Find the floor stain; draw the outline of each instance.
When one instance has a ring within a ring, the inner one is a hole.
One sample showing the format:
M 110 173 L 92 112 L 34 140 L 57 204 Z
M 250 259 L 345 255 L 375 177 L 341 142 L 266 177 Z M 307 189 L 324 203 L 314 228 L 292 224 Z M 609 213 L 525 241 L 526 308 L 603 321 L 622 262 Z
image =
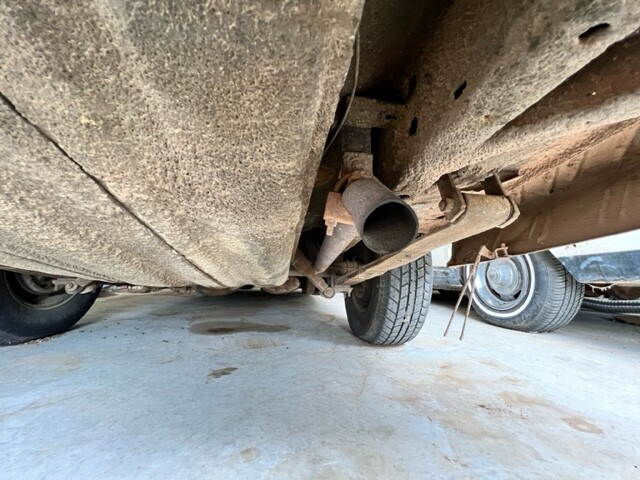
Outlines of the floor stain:
M 501 377 L 501 380 L 506 383 L 508 383 L 514 385 L 522 385 L 522 381 L 520 379 L 513 377 Z
M 572 428 L 581 432 L 587 433 L 602 434 L 603 430 L 596 425 L 580 417 L 574 416 L 570 417 L 566 417 L 561 419 Z
M 160 362 L 158 363 L 162 365 L 174 362 L 182 359 L 182 357 L 178 355 L 178 356 L 173 357 Z
M 476 380 L 472 380 L 465 374 L 464 369 L 459 369 L 459 367 L 451 363 L 443 363 L 439 365 L 439 369 L 433 379 L 439 384 L 446 385 L 447 387 L 462 388 L 470 387 Z
M 0 413 L 0 418 L 5 417 L 9 418 L 14 415 L 18 414 L 25 411 L 30 411 L 45 407 L 57 404 L 64 404 L 65 401 L 73 398 L 79 395 L 73 394 L 65 397 L 45 398 L 37 400 L 21 407 L 13 411 Z
M 513 404 L 526 406 L 530 407 L 534 406 L 546 408 L 558 411 L 560 408 L 545 399 L 539 397 L 533 396 L 524 395 L 516 392 L 504 392 L 500 394 L 501 398 L 505 403 L 513 405 Z
M 166 309 L 168 310 L 156 311 L 152 312 L 152 314 L 156 317 L 164 317 L 180 315 L 183 312 L 179 310 Z
M 479 359 L 479 363 L 494 369 L 499 370 L 504 370 L 504 366 L 498 362 L 492 359 L 481 359 L 480 361 Z
M 238 346 L 248 349 L 257 349 L 268 348 L 278 346 L 277 342 L 270 338 L 249 338 L 243 339 L 237 342 Z
M 466 463 L 460 462 L 458 458 L 457 457 L 451 458 L 445 455 L 443 455 L 443 458 L 449 462 L 455 463 L 467 468 L 468 466 Z
M 222 335 L 246 332 L 279 332 L 291 329 L 291 327 L 285 325 L 265 324 L 246 322 L 222 321 L 210 321 L 208 322 L 200 322 L 192 324 L 189 329 L 193 333 L 205 335 Z
M 487 404 L 479 404 L 476 406 L 480 408 L 491 414 L 489 415 L 498 416 L 505 415 L 517 417 L 524 420 L 529 419 L 526 415 L 521 412 L 517 412 L 512 410 L 508 404 L 505 409 L 504 407 Z
M 43 367 L 52 368 L 64 372 L 74 371 L 82 368 L 83 364 L 83 359 L 78 356 L 63 354 L 44 354 L 40 355 L 34 355 L 25 360 L 25 364 L 36 367 Z
M 336 323 L 337 318 L 336 317 L 336 316 L 328 314 L 322 314 L 324 315 L 320 315 L 320 318 L 328 323 Z
M 226 367 L 222 368 L 216 369 L 211 369 L 208 375 L 206 376 L 209 378 L 220 378 L 231 374 L 239 368 L 237 367 Z
M 244 461 L 248 463 L 251 462 L 256 459 L 259 455 L 259 449 L 255 447 L 251 447 L 241 451 L 240 454 Z
M 529 407 L 540 407 L 557 412 L 559 415 L 570 413 L 560 407 L 542 398 L 533 396 L 528 396 L 513 392 L 503 392 L 500 396 L 504 402 L 508 404 Z M 572 428 L 579 431 L 587 433 L 602 434 L 603 430 L 598 426 L 577 415 L 571 415 L 573 416 L 561 417 L 564 422 Z

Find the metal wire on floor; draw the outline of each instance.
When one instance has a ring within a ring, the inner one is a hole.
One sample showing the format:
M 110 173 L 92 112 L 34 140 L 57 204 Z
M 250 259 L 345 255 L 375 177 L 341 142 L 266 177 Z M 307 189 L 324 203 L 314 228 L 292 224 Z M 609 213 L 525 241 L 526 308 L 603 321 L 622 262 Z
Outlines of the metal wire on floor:
M 470 291 L 468 302 L 459 339 L 460 341 L 463 340 L 470 311 L 475 294 L 476 274 L 482 256 L 482 252 L 479 252 L 474 261 L 474 263 L 470 273 L 466 279 L 448 323 L 443 336 L 447 337 L 454 318 L 465 294 L 468 288 Z

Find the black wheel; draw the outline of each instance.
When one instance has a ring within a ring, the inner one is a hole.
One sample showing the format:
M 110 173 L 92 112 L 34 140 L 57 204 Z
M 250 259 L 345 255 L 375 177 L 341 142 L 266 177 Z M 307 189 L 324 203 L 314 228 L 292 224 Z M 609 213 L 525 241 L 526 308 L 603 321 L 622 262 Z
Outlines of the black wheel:
M 351 330 L 356 336 L 369 343 L 379 345 L 401 345 L 415 338 L 425 322 L 432 294 L 432 271 L 431 254 L 427 255 L 409 264 L 387 272 L 383 275 L 354 286 L 350 296 L 345 298 L 346 311 Z
M 500 258 L 493 261 L 482 263 L 478 266 L 473 308 L 487 322 L 501 327 L 528 332 L 550 332 L 568 324 L 577 314 L 584 296 L 584 285 L 577 282 L 550 252 L 541 252 L 533 254 L 506 258 Z
M 0 345 L 12 345 L 47 336 L 64 332 L 70 328 L 83 317 L 96 300 L 100 290 L 85 294 L 67 294 L 62 286 L 54 285 L 50 277 L 4 271 L 0 271 Z

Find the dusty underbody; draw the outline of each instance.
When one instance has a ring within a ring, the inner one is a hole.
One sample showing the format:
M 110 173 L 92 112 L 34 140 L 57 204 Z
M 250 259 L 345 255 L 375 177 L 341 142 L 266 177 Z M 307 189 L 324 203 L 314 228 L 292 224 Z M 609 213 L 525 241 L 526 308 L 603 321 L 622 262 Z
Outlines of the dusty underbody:
M 471 263 L 478 255 L 519 254 L 640 227 L 636 206 L 640 198 L 640 6 L 632 1 L 432 1 L 338 0 L 277 2 L 215 1 L 202 2 L 22 1 L 3 7 L 0 16 L 0 264 L 5 270 L 41 274 L 81 290 L 93 282 L 161 287 L 201 287 L 228 291 L 248 284 L 285 292 L 298 287 L 328 295 L 419 259 L 436 246 L 454 242 L 453 264 Z

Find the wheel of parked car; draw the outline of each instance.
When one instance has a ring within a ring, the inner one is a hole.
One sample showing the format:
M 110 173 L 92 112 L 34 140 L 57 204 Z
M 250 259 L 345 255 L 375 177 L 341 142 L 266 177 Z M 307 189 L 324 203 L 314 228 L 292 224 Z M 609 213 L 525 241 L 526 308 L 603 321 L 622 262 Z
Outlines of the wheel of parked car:
M 0 345 L 12 345 L 47 336 L 64 332 L 70 328 L 83 317 L 95 301 L 99 293 L 99 287 L 93 292 L 85 294 L 66 294 L 63 286 L 54 284 L 51 278 L 45 276 L 26 274 L 4 271 L 0 271 Z
M 479 264 L 476 277 L 476 284 L 473 305 L 475 311 L 486 321 L 497 326 L 528 332 L 550 332 L 568 324 L 578 312 L 584 296 L 584 285 L 577 282 L 550 252 L 541 252 L 534 254 L 503 258 Z
M 350 295 L 345 298 L 345 303 L 349 325 L 354 334 L 368 343 L 379 345 L 400 345 L 412 340 L 420 331 L 426 318 L 432 294 L 432 270 L 431 255 L 429 254 L 411 263 L 389 271 L 384 274 L 354 286 Z

